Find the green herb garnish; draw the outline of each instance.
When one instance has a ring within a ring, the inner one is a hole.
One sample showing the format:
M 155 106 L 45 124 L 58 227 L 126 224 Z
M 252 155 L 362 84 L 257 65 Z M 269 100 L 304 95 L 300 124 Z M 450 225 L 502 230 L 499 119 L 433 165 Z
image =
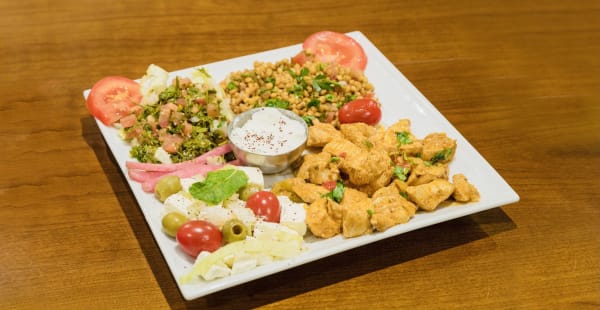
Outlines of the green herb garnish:
M 311 99 L 307 104 L 307 108 L 314 107 L 316 107 L 318 109 L 320 106 L 320 100 L 318 99 Z
M 332 91 L 336 88 L 341 88 L 341 85 L 338 83 L 327 79 L 326 76 L 321 74 L 315 77 L 312 82 L 313 89 L 318 92 L 319 92 L 323 89 L 328 91 Z
M 411 140 L 410 135 L 408 132 L 404 132 L 404 131 L 402 132 L 397 132 L 396 134 L 397 140 L 400 146 L 401 145 L 409 144 L 413 143 L 412 138 Z
M 410 168 L 406 167 L 399 166 L 395 166 L 393 171 L 394 175 L 400 180 L 402 181 L 406 181 L 407 180 L 407 176 L 410 171 Z
M 222 169 L 209 172 L 204 181 L 194 183 L 189 189 L 190 194 L 195 198 L 213 205 L 217 204 L 232 196 L 235 193 L 241 188 L 247 185 L 248 181 L 248 176 L 243 171 L 236 169 Z
M 306 116 L 302 116 L 302 118 L 308 126 L 312 126 L 313 124 L 313 122 L 314 116 L 310 116 L 304 115 Z
M 332 191 L 324 195 L 326 196 L 324 197 L 334 200 L 335 202 L 340 203 L 343 198 L 345 187 L 343 183 L 339 181 L 337 181 L 336 186 Z
M 435 154 L 434 155 L 429 162 L 432 166 L 433 165 L 439 162 L 446 161 L 449 159 L 453 151 L 453 148 L 447 148 L 440 151 Z
M 268 107 L 273 107 L 277 108 L 286 109 L 289 107 L 289 102 L 285 100 L 278 98 L 272 98 L 265 101 L 265 106 Z

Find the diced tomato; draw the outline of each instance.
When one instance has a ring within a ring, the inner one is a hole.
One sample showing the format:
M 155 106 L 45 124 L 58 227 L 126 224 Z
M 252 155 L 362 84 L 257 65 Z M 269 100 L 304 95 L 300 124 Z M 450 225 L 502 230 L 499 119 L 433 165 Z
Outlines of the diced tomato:
M 189 137 L 192 133 L 193 129 L 193 125 L 187 122 L 184 123 L 183 132 L 184 136 Z
M 333 181 L 326 181 L 322 183 L 322 186 L 328 190 L 328 191 L 332 191 L 336 187 L 337 183 L 334 179 Z
M 135 114 L 131 114 L 120 119 L 120 123 L 124 128 L 128 128 L 134 126 L 137 120 L 137 116 Z
M 160 128 L 164 128 L 168 127 L 169 123 L 170 116 L 172 111 L 165 106 L 161 107 L 159 114 L 158 123 L 158 125 L 162 127 Z
M 113 124 L 121 119 L 138 111 L 137 107 L 142 97 L 139 84 L 132 80 L 124 77 L 116 76 L 110 76 L 102 79 L 94 84 L 87 99 L 87 107 L 91 114 L 108 126 Z
M 363 49 L 359 43 L 348 35 L 341 33 L 329 31 L 322 31 L 310 35 L 303 43 L 303 50 L 314 53 L 317 61 L 329 63 L 332 62 L 348 67 L 358 71 L 364 71 L 367 64 L 367 57 Z M 302 61 L 302 53 L 296 56 L 298 61 Z
M 178 149 L 181 145 L 183 142 L 183 137 L 177 134 L 167 134 L 162 137 L 162 148 L 167 152 L 172 154 L 176 153 Z

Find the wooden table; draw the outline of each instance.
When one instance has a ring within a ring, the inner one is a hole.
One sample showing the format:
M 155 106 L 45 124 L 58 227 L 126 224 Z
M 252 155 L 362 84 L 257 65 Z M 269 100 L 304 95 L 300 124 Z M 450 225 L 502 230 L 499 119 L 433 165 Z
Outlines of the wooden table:
M 3 1 L 0 5 L 0 106 L 2 161 L 0 177 L 0 309 L 45 308 L 267 308 L 561 308 L 599 308 L 600 297 L 600 1 L 369 1 L 365 2 L 281 1 L 131 1 L 110 3 L 62 0 L 58 1 Z M 299 43 L 309 34 L 323 29 L 363 32 L 489 161 L 522 198 L 518 203 L 417 230 L 191 301 L 183 300 L 134 197 L 83 101 L 82 91 L 107 74 L 139 78 L 151 62 L 175 70 Z

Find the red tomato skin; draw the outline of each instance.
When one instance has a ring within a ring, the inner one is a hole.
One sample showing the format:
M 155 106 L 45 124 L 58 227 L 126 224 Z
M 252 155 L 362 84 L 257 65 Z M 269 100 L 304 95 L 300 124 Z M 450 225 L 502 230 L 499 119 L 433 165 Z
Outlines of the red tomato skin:
M 361 45 L 351 37 L 345 34 L 331 31 L 322 31 L 311 34 L 303 43 L 303 49 L 314 53 L 317 61 L 326 62 L 334 62 L 358 71 L 364 71 L 367 64 L 367 57 Z
M 185 223 L 179 228 L 176 234 L 176 240 L 184 252 L 193 257 L 197 257 L 200 252 L 204 251 L 213 252 L 221 247 L 222 243 L 222 234 L 217 226 L 207 221 L 201 220 L 193 220 Z
M 86 103 L 88 109 L 92 115 L 108 126 L 113 124 L 122 118 L 134 113 L 142 97 L 139 84 L 131 79 L 119 76 L 110 76 L 102 79 L 95 83 L 88 96 Z
M 351 123 L 362 122 L 371 125 L 376 125 L 381 119 L 381 110 L 378 102 L 372 99 L 368 98 L 363 98 L 359 99 L 356 99 L 350 102 L 341 107 L 338 113 L 338 118 L 341 123 Z
M 304 50 L 299 53 L 291 58 L 291 62 L 294 64 L 304 65 L 307 61 L 308 60 L 306 54 Z
M 250 208 L 254 213 L 258 217 L 268 222 L 272 222 L 279 223 L 280 219 L 281 210 L 279 201 L 276 195 L 269 191 L 260 191 L 253 194 L 247 199 L 246 203 L 246 207 Z

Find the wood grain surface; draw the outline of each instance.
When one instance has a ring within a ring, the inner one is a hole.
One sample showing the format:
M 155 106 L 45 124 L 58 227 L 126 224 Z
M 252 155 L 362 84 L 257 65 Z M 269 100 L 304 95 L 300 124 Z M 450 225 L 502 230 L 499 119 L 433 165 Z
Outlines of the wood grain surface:
M 31 1 L 1 1 L 0 6 L 0 150 L 0 309 L 89 309 L 242 308 L 304 309 L 327 308 L 362 309 L 382 308 L 539 309 L 599 309 L 600 301 L 600 1 L 416 1 L 159 1 Z M 152 62 L 170 71 L 299 43 L 309 34 L 325 29 L 343 32 L 358 30 L 365 34 L 501 174 L 522 198 L 518 203 L 428 227 L 333 256 L 189 302 L 183 300 L 136 201 L 84 103 L 81 92 L 106 75 L 121 75 L 138 79 Z

